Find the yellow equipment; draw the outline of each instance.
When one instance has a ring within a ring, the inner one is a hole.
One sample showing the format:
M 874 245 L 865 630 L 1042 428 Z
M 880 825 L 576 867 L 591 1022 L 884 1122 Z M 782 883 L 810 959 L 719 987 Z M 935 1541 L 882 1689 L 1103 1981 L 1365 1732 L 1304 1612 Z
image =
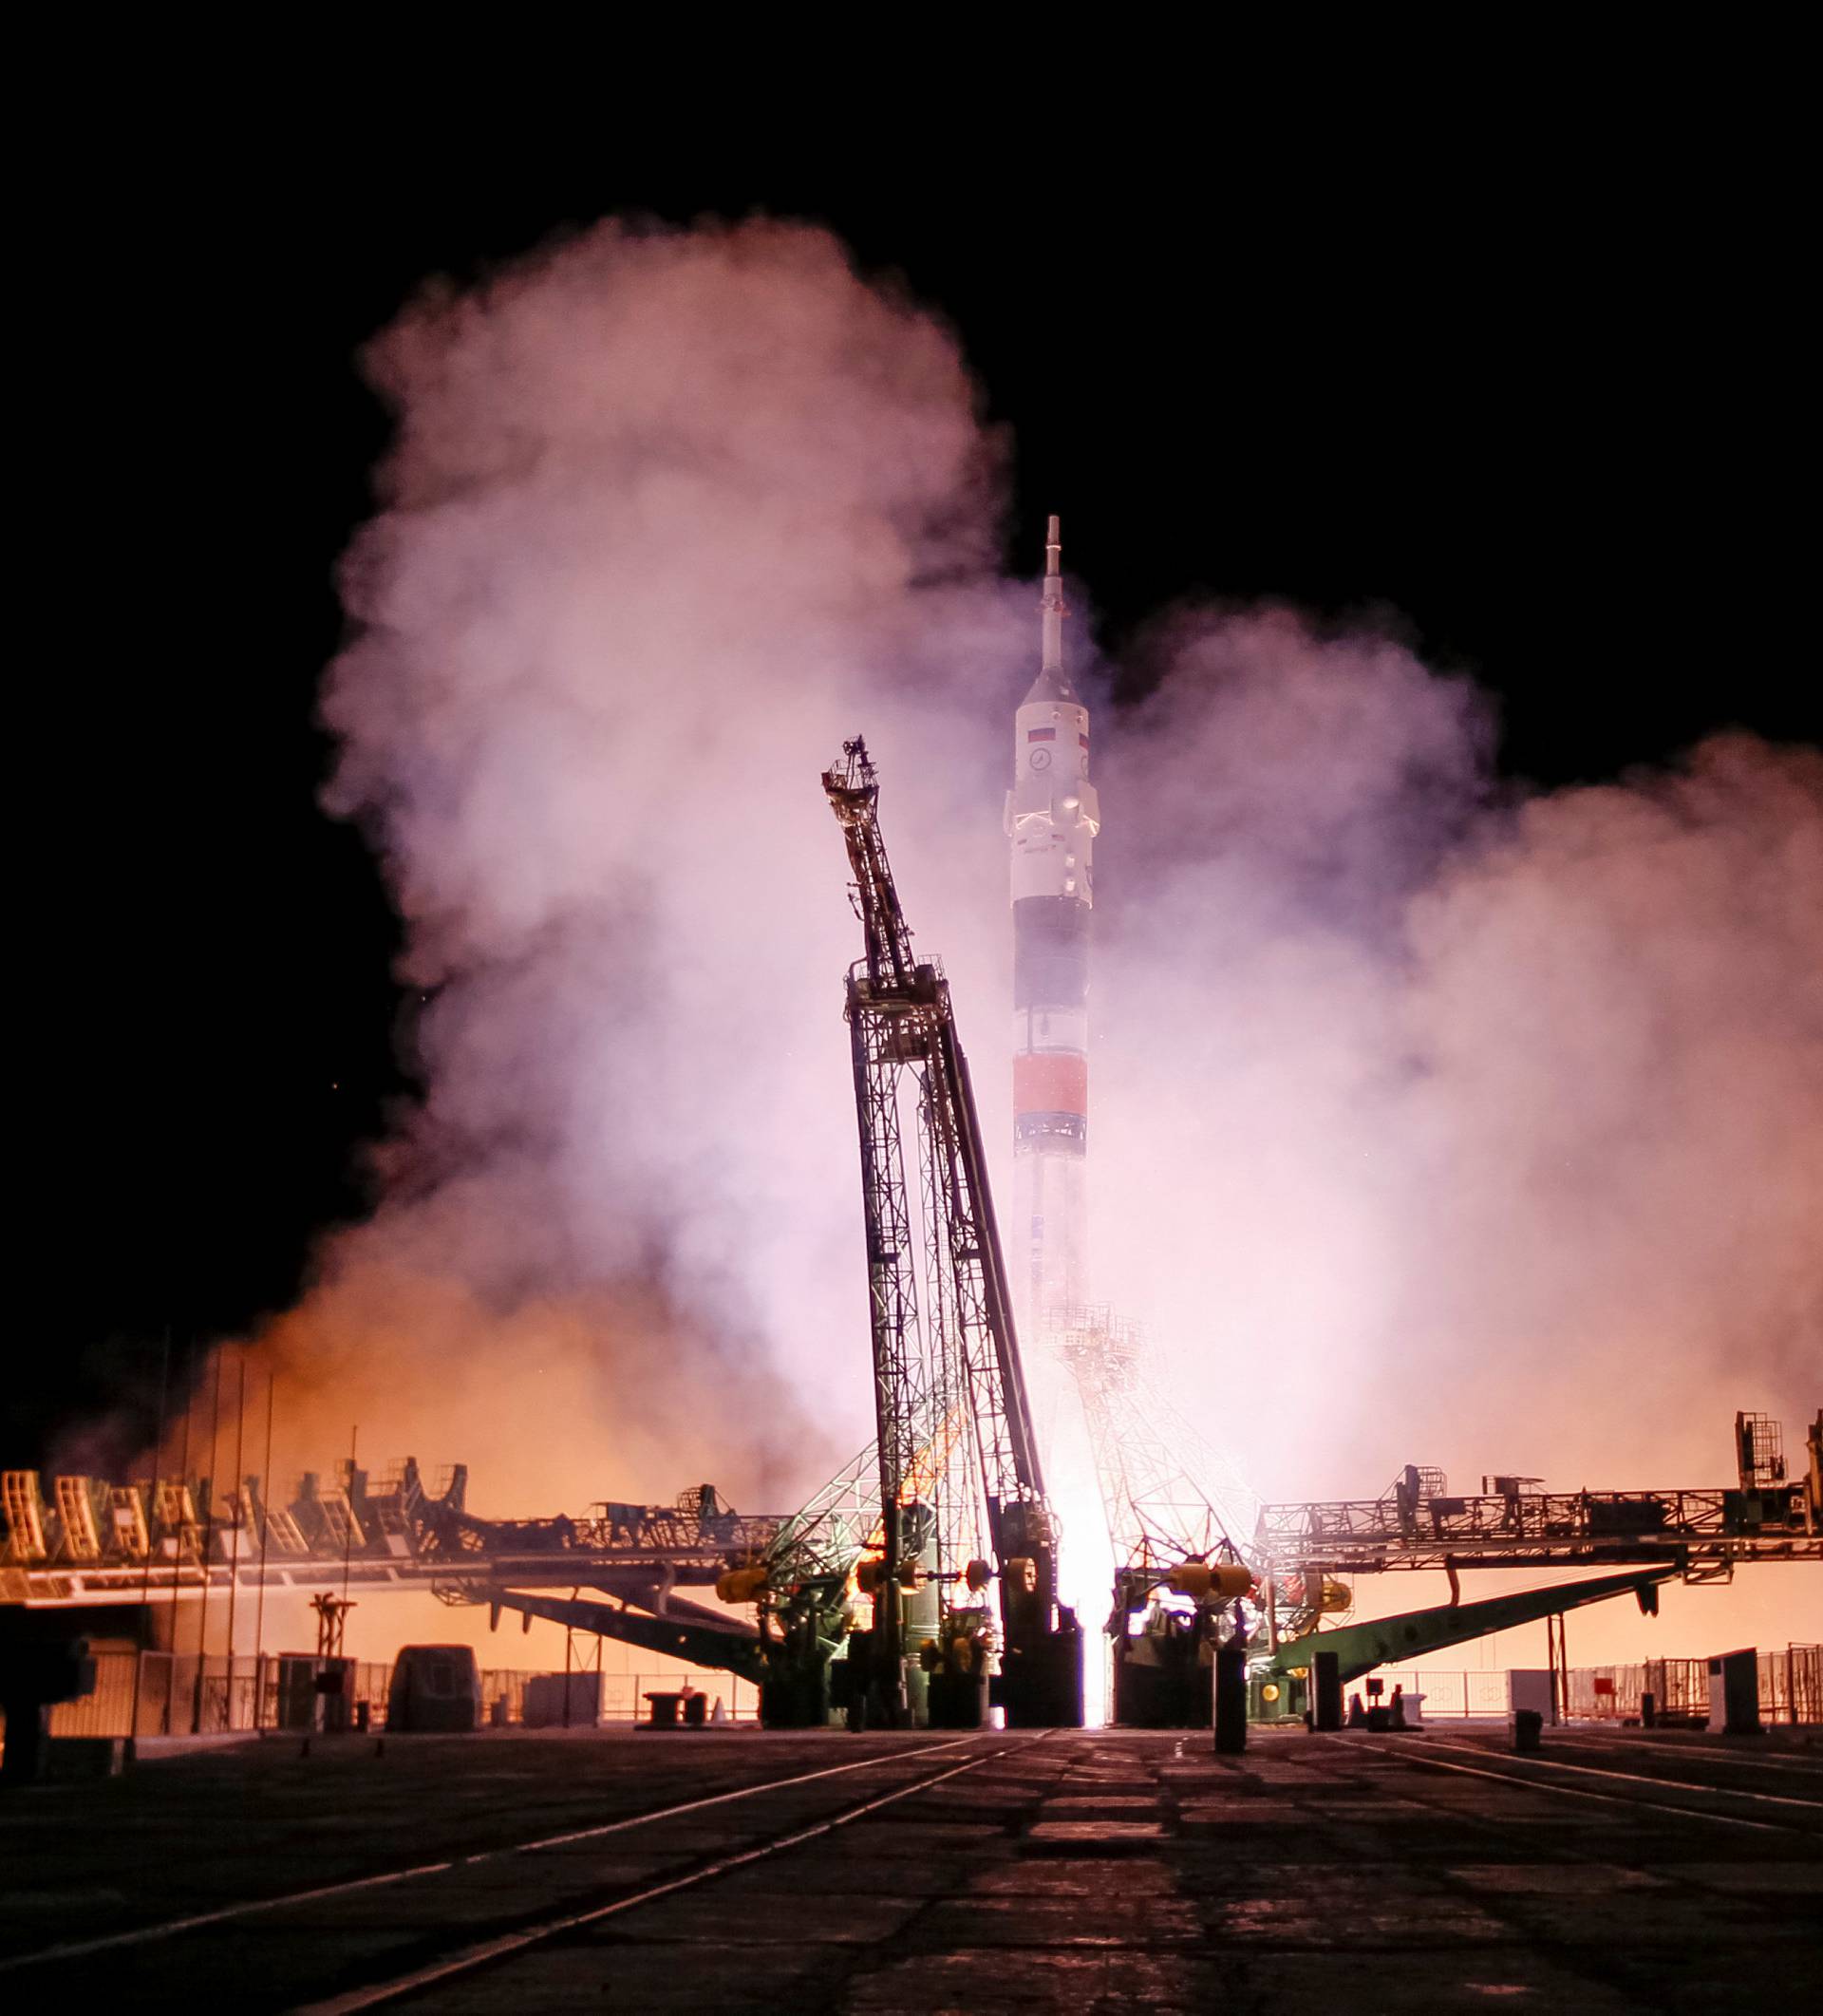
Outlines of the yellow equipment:
M 888 1578 L 888 1562 L 881 1557 L 860 1561 L 856 1571 L 856 1585 L 861 1593 L 870 1596 L 875 1595 L 886 1585 Z M 917 1587 L 918 1564 L 915 1558 L 907 1558 L 900 1563 L 898 1579 L 901 1588 L 910 1591 Z
M 1246 1596 L 1254 1584 L 1253 1573 L 1244 1565 L 1225 1562 L 1186 1562 L 1172 1570 L 1165 1578 L 1165 1586 L 1176 1594 L 1218 1605 Z

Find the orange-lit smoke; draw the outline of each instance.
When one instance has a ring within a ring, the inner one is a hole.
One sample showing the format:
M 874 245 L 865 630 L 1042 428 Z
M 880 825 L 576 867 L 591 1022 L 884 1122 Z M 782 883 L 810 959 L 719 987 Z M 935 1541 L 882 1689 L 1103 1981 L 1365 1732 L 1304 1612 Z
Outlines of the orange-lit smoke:
M 469 1460 L 478 1509 L 487 1516 L 548 1514 L 611 1496 L 638 1502 L 668 1501 L 682 1487 L 707 1480 L 750 1504 L 781 1502 L 796 1486 L 798 1464 L 767 1466 L 774 1443 L 817 1452 L 823 1437 L 809 1414 L 758 1368 L 727 1362 L 713 1379 L 678 1378 L 678 1370 L 713 1354 L 714 1342 L 691 1334 L 646 1290 L 598 1286 L 488 1306 L 452 1265 L 418 1271 L 371 1251 L 359 1235 L 349 1242 L 350 1265 L 335 1269 L 303 1306 L 273 1324 L 248 1354 L 249 1433 L 263 1457 L 265 1379 L 275 1374 L 273 1479 L 282 1485 L 306 1467 L 326 1471 L 348 1453 L 356 1428 L 360 1462 L 377 1473 L 404 1454 L 421 1457 L 429 1484 L 444 1461 Z M 687 1471 L 690 1454 L 724 1458 L 720 1473 Z M 232 1403 L 237 1375 L 232 1353 L 225 1371 Z M 769 1423 L 766 1436 L 752 1433 L 756 1420 Z

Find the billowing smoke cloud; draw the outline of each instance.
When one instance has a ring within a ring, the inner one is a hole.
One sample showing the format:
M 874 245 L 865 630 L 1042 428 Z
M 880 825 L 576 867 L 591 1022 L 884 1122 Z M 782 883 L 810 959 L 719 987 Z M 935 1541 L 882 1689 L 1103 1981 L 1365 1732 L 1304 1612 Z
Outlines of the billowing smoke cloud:
M 592 1495 L 661 1492 L 714 1464 L 723 1488 L 793 1502 L 870 1432 L 870 1387 L 840 972 L 857 950 L 839 835 L 817 781 L 845 737 L 864 728 L 889 778 L 908 891 L 922 916 L 953 915 L 958 886 L 987 917 L 1003 867 L 994 814 L 1000 671 L 1019 664 L 1025 612 L 994 576 L 996 462 L 953 341 L 930 318 L 854 275 L 839 246 L 814 230 L 759 225 L 645 235 L 608 224 L 464 295 L 428 294 L 373 345 L 368 368 L 400 418 L 377 516 L 348 556 L 344 591 L 355 638 L 329 673 L 324 712 L 344 744 L 330 803 L 371 830 L 408 927 L 408 975 L 429 998 L 420 1035 L 429 1094 L 387 1156 L 388 1195 L 378 1215 L 329 1256 L 335 1298 L 306 1317 L 367 1306 L 366 1278 L 456 1283 L 500 1325 L 459 1324 L 463 1377 L 518 1381 L 517 1311 L 635 1297 L 667 1348 L 628 1358 L 614 1331 L 565 1319 L 572 1348 L 592 1366 L 594 1401 L 545 1425 L 593 1466 Z M 643 1423 L 678 1409 L 668 1451 L 680 1476 L 629 1463 Z M 414 1378 L 421 1443 L 438 1434 L 439 1400 Z M 365 1354 L 376 1384 L 404 1369 L 392 1352 Z M 340 1398 L 365 1356 L 343 1351 Z M 483 1478 L 501 1460 L 469 1441 Z
M 857 949 L 838 837 L 816 780 L 844 736 L 864 728 L 883 769 L 887 833 L 913 921 L 949 966 L 993 1140 L 1005 1140 L 1006 866 L 999 820 L 1010 712 L 1030 674 L 1034 597 L 996 577 L 1000 466 L 951 336 L 812 230 L 761 223 L 673 235 L 603 226 L 466 292 L 430 292 L 374 344 L 368 368 L 399 415 L 380 504 L 345 567 L 352 641 L 328 675 L 324 713 L 343 744 L 330 803 L 370 831 L 406 923 L 428 1094 L 385 1150 L 380 1209 L 325 1253 L 322 1288 L 277 1333 L 292 1387 L 320 1395 L 326 1460 L 344 1419 L 384 1420 L 375 1452 L 468 1458 L 489 1505 L 530 1512 L 713 1479 L 741 1501 L 788 1508 L 871 1433 L 864 1278 L 840 972 Z M 1406 1458 L 1592 1483 L 1720 1479 L 1734 1404 L 1808 1412 L 1823 1350 L 1823 758 L 1727 736 L 1673 773 L 1540 798 L 1492 786 L 1490 710 L 1469 682 L 1436 676 L 1395 636 L 1259 611 L 1178 611 L 1144 643 L 1146 700 L 1097 712 L 1102 808 L 1094 1080 L 1095 1256 L 1102 1294 L 1151 1323 L 1184 1399 L 1274 1498 L 1371 1493 Z
M 1432 675 L 1396 639 L 1319 633 L 1292 614 L 1271 612 L 1177 615 L 1154 643 L 1167 669 L 1155 696 L 1127 718 L 1102 788 L 1110 823 L 1100 882 L 1106 998 L 1099 1084 L 1098 1248 L 1118 1296 L 1151 1308 L 1189 1389 L 1250 1443 L 1272 1496 L 1371 1495 L 1405 1459 L 1441 1463 L 1471 1488 L 1485 1469 L 1541 1474 L 1557 1486 L 1726 1480 L 1733 1407 L 1762 1404 L 1808 1420 L 1823 1380 L 1823 757 L 1728 734 L 1703 744 L 1676 771 L 1546 796 L 1495 796 L 1488 782 L 1489 716 L 1472 686 Z

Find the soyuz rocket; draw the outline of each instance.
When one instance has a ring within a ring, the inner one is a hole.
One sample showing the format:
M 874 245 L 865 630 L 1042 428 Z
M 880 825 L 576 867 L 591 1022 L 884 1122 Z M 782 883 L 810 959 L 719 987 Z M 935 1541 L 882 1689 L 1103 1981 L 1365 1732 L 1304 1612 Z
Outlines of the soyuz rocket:
M 1062 1314 L 1088 1302 L 1086 1187 L 1088 993 L 1093 886 L 1092 849 L 1100 821 L 1097 795 L 1089 780 L 1090 719 L 1063 667 L 1060 519 L 1048 518 L 1045 573 L 1041 603 L 1042 652 L 1039 674 L 1014 715 L 1014 782 L 1006 799 L 1005 826 L 1010 844 L 1014 961 L 1014 1178 L 1008 1260 L 1022 1329 L 1036 1345 Z

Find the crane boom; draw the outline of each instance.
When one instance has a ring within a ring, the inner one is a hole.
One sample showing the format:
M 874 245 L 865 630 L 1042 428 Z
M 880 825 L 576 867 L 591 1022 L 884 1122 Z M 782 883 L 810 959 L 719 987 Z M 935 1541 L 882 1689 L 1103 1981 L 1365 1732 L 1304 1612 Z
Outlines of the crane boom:
M 1072 1720 L 1068 1703 L 1079 1698 L 1075 1619 L 1056 1608 L 1056 1524 L 1046 1502 L 971 1082 L 957 1035 L 948 982 L 936 962 L 917 960 L 877 821 L 878 779 L 858 738 L 821 780 L 844 836 L 866 952 L 848 971 L 846 996 L 859 1137 L 884 1546 L 871 1659 L 884 1713 L 903 1697 L 907 1592 L 923 1577 L 951 1590 L 981 1587 L 988 1551 L 999 1574 L 1006 1663 L 1003 1689 L 1009 1723 Z M 915 1105 L 921 1208 L 915 1224 L 905 1167 L 904 1105 Z M 967 1611 L 978 1627 L 986 1611 Z

